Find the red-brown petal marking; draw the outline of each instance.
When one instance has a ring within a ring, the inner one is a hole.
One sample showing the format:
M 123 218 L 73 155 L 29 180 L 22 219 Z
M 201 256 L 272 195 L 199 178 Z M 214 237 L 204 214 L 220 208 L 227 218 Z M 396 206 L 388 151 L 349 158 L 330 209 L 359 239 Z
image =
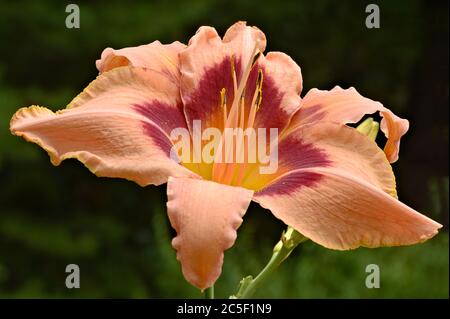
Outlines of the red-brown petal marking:
M 174 106 L 158 100 L 154 100 L 141 103 L 137 103 L 132 107 L 135 111 L 154 123 L 158 123 L 158 125 L 169 137 L 173 129 L 182 128 L 187 128 L 186 121 L 184 116 L 182 112 L 173 112 Z M 175 107 L 180 110 L 182 109 L 180 101 Z
M 240 73 L 241 65 L 240 59 L 234 59 L 230 56 L 225 56 L 220 62 L 209 67 L 205 70 L 203 75 L 199 80 L 197 87 L 188 96 L 184 96 L 184 108 L 188 125 L 192 128 L 193 120 L 201 120 L 202 128 L 213 127 L 223 130 L 224 117 L 223 114 L 221 94 L 222 89 L 225 89 L 226 99 L 230 107 L 234 98 L 234 94 L 232 70 L 232 62 L 236 71 Z

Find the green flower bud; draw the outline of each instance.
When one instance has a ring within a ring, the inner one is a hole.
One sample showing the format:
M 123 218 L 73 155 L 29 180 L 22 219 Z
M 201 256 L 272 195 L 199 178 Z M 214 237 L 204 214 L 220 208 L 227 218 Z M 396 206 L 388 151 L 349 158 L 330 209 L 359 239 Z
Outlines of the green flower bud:
M 356 129 L 361 133 L 367 136 L 372 140 L 375 141 L 376 138 L 379 130 L 379 123 L 373 120 L 373 118 L 367 118 L 367 119 L 357 126 Z

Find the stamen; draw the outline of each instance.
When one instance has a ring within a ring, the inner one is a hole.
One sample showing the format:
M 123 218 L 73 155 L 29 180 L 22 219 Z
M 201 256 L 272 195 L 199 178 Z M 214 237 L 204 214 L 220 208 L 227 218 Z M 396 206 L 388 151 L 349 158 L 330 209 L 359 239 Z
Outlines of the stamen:
M 229 178 L 224 182 L 231 183 L 234 178 L 239 178 L 239 173 L 243 170 L 240 168 L 244 165 L 245 167 L 245 153 L 246 141 L 244 133 L 245 109 L 245 95 L 242 95 L 240 103 L 240 111 L 239 128 L 243 135 L 237 139 L 236 152 L 236 162 L 230 167 L 233 171 L 233 174 L 226 176 Z
M 257 87 L 257 96 L 258 94 L 257 100 L 256 111 L 258 111 L 260 107 L 262 100 L 262 91 L 263 77 L 263 73 L 261 69 L 258 70 Z
M 227 117 L 227 104 L 226 89 L 224 88 L 222 88 L 220 92 L 220 97 L 221 101 L 220 103 L 221 107 L 223 110 L 223 122 L 224 128 L 225 128 Z
M 253 66 L 253 62 L 256 54 L 257 57 L 259 57 L 258 53 L 257 55 L 259 41 L 257 41 L 253 50 L 252 56 L 245 69 L 236 92 L 234 92 L 234 98 L 230 111 L 230 115 L 234 118 L 235 113 L 238 112 L 238 106 L 246 84 L 251 70 Z
M 231 63 L 234 91 L 234 97 L 226 120 L 224 124 L 224 129 L 231 127 L 236 128 L 238 124 L 243 126 L 245 112 L 242 111 L 245 101 L 245 97 L 244 90 L 252 68 L 256 63 L 261 54 L 258 48 L 259 46 L 259 41 L 256 41 L 250 58 L 241 76 L 239 84 L 238 86 L 235 65 L 235 58 L 233 54 L 231 57 Z M 217 154 L 215 158 L 212 173 L 213 179 L 219 182 L 225 180 L 230 183 L 234 175 L 234 167 L 233 162 L 230 166 L 226 163 L 222 164 L 217 162 L 221 154 Z M 229 158 L 232 154 L 232 150 L 225 150 L 225 159 Z M 224 137 L 222 137 L 219 147 L 223 152 L 224 148 Z
M 242 130 L 244 128 L 245 110 L 245 96 L 243 95 L 241 96 L 240 105 L 240 113 L 239 122 L 239 126 Z
M 231 57 L 231 72 L 233 83 L 234 94 L 236 94 L 237 90 L 237 78 L 235 64 L 235 57 L 234 53 Z
M 262 99 L 262 94 L 263 74 L 262 69 L 258 69 L 258 75 L 256 83 L 256 88 L 252 99 L 251 106 L 247 122 L 247 128 L 253 127 L 254 122 L 256 115 L 256 113 L 259 109 Z M 244 163 L 238 167 L 237 174 L 237 178 L 235 183 L 238 187 L 242 184 L 248 164 L 245 160 Z M 250 145 L 245 138 L 244 143 L 244 150 L 249 151 L 247 152 L 252 152 L 256 145 Z M 252 149 L 248 149 L 250 146 Z
M 220 92 L 220 99 L 221 97 L 220 103 L 221 107 L 224 107 L 226 104 L 226 89 L 224 88 L 222 88 Z
M 253 96 L 251 104 L 251 107 L 247 123 L 247 127 L 251 127 L 253 126 L 256 113 L 259 109 L 262 99 L 262 91 L 263 77 L 263 73 L 261 69 L 258 70 L 258 75 L 256 83 L 256 89 Z

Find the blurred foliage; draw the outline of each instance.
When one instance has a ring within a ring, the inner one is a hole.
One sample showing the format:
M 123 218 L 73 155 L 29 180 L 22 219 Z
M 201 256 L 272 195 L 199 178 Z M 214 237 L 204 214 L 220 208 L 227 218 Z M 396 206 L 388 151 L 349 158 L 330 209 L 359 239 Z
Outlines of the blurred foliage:
M 64 1 L 2 1 L 0 5 L 0 179 L 0 297 L 200 297 L 199 292 L 184 281 L 169 240 L 174 234 L 165 216 L 165 187 L 141 187 L 127 181 L 96 178 L 74 160 L 65 161 L 59 168 L 52 168 L 45 151 L 9 134 L 9 119 L 19 107 L 35 104 L 61 109 L 96 76 L 95 61 L 106 46 L 118 48 L 146 43 L 158 39 L 163 42 L 182 41 L 186 43 L 200 25 L 213 25 L 222 33 L 236 20 L 245 20 L 261 28 L 268 36 L 268 49 L 287 52 L 301 66 L 304 79 L 304 92 L 313 87 L 329 89 L 335 85 L 354 86 L 364 95 L 380 101 L 411 122 L 411 130 L 403 141 L 400 161 L 394 165 L 401 200 L 448 226 L 448 2 L 411 0 L 393 1 L 377 1 L 381 10 L 381 29 L 365 29 L 365 2 L 335 1 L 243 1 L 237 0 L 207 1 L 77 1 L 81 11 L 81 29 L 66 29 L 64 23 L 66 17 Z M 361 249 L 347 252 L 329 251 L 310 242 L 304 243 L 259 292 L 259 297 L 362 298 L 448 297 L 448 233 L 445 231 L 425 244 L 404 248 Z M 269 213 L 253 204 L 240 231 L 237 243 L 225 256 L 224 274 L 217 283 L 217 295 L 225 297 L 234 292 L 242 276 L 256 273 L 265 263 L 284 226 Z M 375 263 L 381 267 L 381 289 L 365 289 L 365 265 Z M 65 265 L 77 263 L 81 269 L 81 289 L 65 289 Z

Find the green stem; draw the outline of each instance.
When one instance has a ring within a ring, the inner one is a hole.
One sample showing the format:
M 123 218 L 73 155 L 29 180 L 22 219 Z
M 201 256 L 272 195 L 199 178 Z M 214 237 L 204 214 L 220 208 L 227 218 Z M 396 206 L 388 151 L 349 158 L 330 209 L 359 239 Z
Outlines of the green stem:
M 210 287 L 205 289 L 204 294 L 205 299 L 214 299 L 214 286 L 212 286 Z
M 253 279 L 250 275 L 241 280 L 239 289 L 236 295 L 235 295 L 230 298 L 238 298 L 243 299 L 250 298 L 256 291 L 259 285 L 267 279 L 270 275 L 291 253 L 299 244 L 307 240 L 308 239 L 290 227 L 289 226 L 287 231 L 283 233 L 281 239 L 274 248 L 273 253 L 268 263 L 258 275 Z

